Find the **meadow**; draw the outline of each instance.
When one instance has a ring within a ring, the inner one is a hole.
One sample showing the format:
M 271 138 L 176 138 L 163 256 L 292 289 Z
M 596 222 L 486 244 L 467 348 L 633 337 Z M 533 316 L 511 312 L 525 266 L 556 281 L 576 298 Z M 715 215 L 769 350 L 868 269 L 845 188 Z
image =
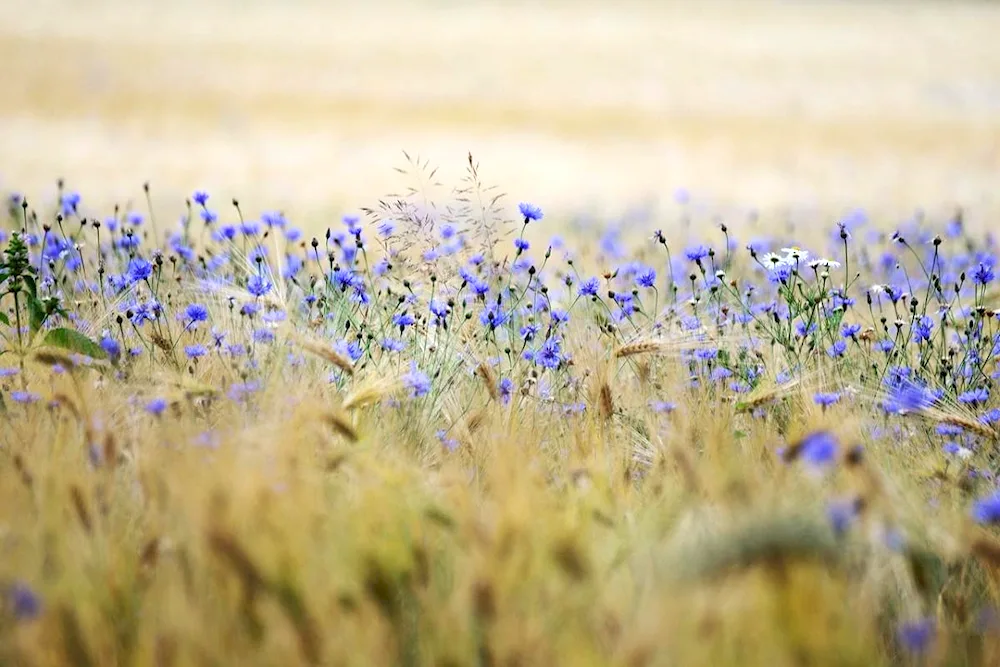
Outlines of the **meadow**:
M 513 203 L 484 183 L 471 156 L 450 205 L 436 205 L 422 186 L 383 200 L 311 238 L 284 215 L 193 192 L 176 224 L 141 206 L 89 217 L 81 194 L 61 183 L 58 208 L 38 211 L 23 193 L 8 194 L 3 251 L 2 484 L 2 660 L 17 665 L 417 664 L 740 664 L 797 665 L 993 664 L 1000 658 L 997 623 L 1000 499 L 994 480 L 1000 412 L 992 395 L 1000 346 L 995 286 L 996 239 L 965 230 L 961 210 L 945 218 L 914 217 L 887 233 L 859 209 L 821 228 L 814 221 L 699 220 L 684 192 L 676 192 L 672 235 L 637 217 L 612 226 L 578 221 L 564 237 L 548 233 L 545 212 L 534 203 Z M 408 165 L 415 184 L 433 182 L 431 166 L 413 157 Z
M 946 666 L 1000 664 L 1000 400 L 1000 311 L 996 177 L 1000 164 L 998 5 L 972 2 L 453 3 L 8 1 L 0 6 L 0 602 L 0 665 L 408 665 L 591 665 Z

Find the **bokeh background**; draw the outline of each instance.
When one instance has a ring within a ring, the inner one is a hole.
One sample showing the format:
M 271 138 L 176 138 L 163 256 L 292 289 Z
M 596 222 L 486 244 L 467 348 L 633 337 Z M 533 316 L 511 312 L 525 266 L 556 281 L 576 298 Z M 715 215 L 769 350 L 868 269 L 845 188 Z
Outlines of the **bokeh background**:
M 987 2 L 703 1 L 677 2 L 509 2 L 418 0 L 412 2 L 1 0 L 0 10 L 0 187 L 51 197 L 61 175 L 93 205 L 136 198 L 148 178 L 160 200 L 175 201 L 196 189 L 307 214 L 361 206 L 399 187 L 403 149 L 432 161 L 445 183 L 455 182 L 471 150 L 487 179 L 517 199 L 537 202 L 549 211 L 616 210 L 642 201 L 669 199 L 679 187 L 706 201 L 756 206 L 883 207 L 890 211 L 962 203 L 978 211 L 996 208 L 1000 187 L 1000 5 Z

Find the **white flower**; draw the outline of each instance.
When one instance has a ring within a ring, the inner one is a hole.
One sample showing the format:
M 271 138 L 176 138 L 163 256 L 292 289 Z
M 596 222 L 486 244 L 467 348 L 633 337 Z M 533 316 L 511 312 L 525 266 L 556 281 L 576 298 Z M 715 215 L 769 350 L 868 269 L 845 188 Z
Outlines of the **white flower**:
M 783 257 L 773 252 L 769 252 L 762 257 L 762 261 L 767 267 L 769 264 L 772 269 L 784 264 L 789 263 L 786 257 Z
M 790 264 L 794 264 L 800 261 L 806 260 L 810 255 L 809 251 L 794 246 L 787 248 L 782 248 L 782 252 L 786 253 L 786 262 Z
M 829 268 L 838 268 L 842 265 L 838 261 L 822 258 L 818 258 L 810 261 L 809 264 L 810 268 L 816 268 L 820 267 Z

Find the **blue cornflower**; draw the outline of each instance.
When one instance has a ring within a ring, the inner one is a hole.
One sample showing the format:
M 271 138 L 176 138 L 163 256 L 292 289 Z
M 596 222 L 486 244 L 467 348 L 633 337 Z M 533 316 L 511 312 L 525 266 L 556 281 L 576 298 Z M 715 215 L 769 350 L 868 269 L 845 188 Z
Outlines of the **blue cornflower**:
M 61 202 L 62 214 L 66 217 L 77 211 L 81 198 L 80 194 L 76 192 L 72 192 L 62 195 Z
M 861 328 L 861 324 L 845 324 L 841 330 L 841 336 L 844 338 L 853 338 L 860 332 Z
M 986 402 L 989 397 L 989 390 L 983 387 L 982 387 L 961 393 L 958 397 L 959 403 L 977 405 Z
M 272 290 L 272 283 L 267 279 L 259 275 L 254 275 L 249 278 L 247 285 L 247 291 L 255 297 L 260 297 L 265 295 Z
M 910 653 L 921 654 L 927 651 L 935 636 L 936 628 L 934 619 L 928 618 L 900 623 L 897 631 L 897 639 L 902 647 Z
M 700 263 L 709 253 L 709 248 L 702 244 L 690 247 L 685 250 L 685 256 L 690 262 Z
M 205 207 L 208 199 L 209 199 L 209 194 L 203 191 L 195 191 L 192 197 L 193 201 L 200 206 Z
M 276 211 L 269 211 L 261 214 L 261 221 L 269 228 L 277 227 L 283 230 L 287 225 L 287 221 L 283 213 Z
M 530 247 L 530 243 L 526 240 L 522 238 L 518 238 L 514 240 L 514 245 L 516 249 L 520 252 L 528 250 Z
M 902 378 L 897 382 L 892 383 L 890 387 L 890 395 L 883 404 L 883 408 L 888 412 L 894 414 L 904 414 L 923 410 L 931 406 L 935 401 L 935 395 L 925 387 L 907 378 Z
M 186 307 L 185 312 L 186 318 L 192 322 L 203 322 L 208 320 L 209 314 L 208 310 L 204 305 L 196 303 L 191 303 Z
M 415 324 L 416 320 L 414 316 L 409 313 L 404 311 L 404 312 L 393 315 L 392 322 L 394 325 L 399 327 L 401 334 L 407 326 Z
M 995 274 L 992 266 L 980 262 L 972 274 L 972 279 L 976 284 L 985 286 L 994 280 Z
M 971 513 L 974 520 L 979 523 L 984 524 L 1000 523 L 1000 491 L 994 491 L 991 495 L 981 498 L 974 503 Z
M 510 402 L 514 386 L 513 381 L 508 377 L 503 377 L 498 384 L 498 390 L 503 404 L 507 404 Z
M 834 434 L 824 430 L 819 430 L 811 433 L 802 438 L 795 448 L 798 452 L 798 456 L 808 464 L 819 467 L 827 466 L 835 461 L 840 446 Z
M 656 278 L 656 271 L 652 268 L 647 268 L 636 275 L 635 280 L 635 284 L 640 287 L 647 288 L 651 288 L 655 286 Z
M 794 326 L 797 338 L 803 338 L 815 332 L 818 327 L 817 323 L 813 322 L 807 325 L 803 320 L 797 320 Z
M 668 414 L 676 410 L 676 403 L 668 401 L 655 400 L 650 402 L 650 406 L 653 410 L 655 412 L 663 414 Z
M 460 443 L 455 439 L 448 436 L 448 431 L 445 429 L 438 429 L 436 434 L 443 447 L 450 452 L 456 450 Z
M 933 321 L 931 317 L 924 315 L 914 324 L 914 337 L 917 343 L 929 340 L 932 337 Z
M 411 362 L 410 370 L 403 378 L 404 384 L 410 391 L 411 397 L 416 398 L 426 395 L 431 390 L 431 380 L 427 375 L 419 370 L 415 362 Z
M 160 416 L 166 409 L 168 404 L 166 400 L 162 398 L 154 398 L 147 403 L 145 408 L 147 412 L 155 416 Z
M 127 275 L 129 282 L 133 283 L 146 280 L 152 275 L 152 264 L 143 258 L 139 257 L 133 257 L 128 264 Z
M 590 277 L 582 283 L 578 289 L 578 293 L 581 297 L 585 296 L 589 296 L 593 297 L 596 296 L 600 285 L 598 278 L 594 277 Z
M 529 203 L 521 202 L 518 207 L 521 215 L 524 219 L 526 223 L 530 221 L 537 221 L 543 219 L 543 212 L 539 207 Z
M 100 341 L 100 346 L 113 361 L 118 359 L 121 353 L 121 348 L 119 343 L 113 338 L 109 336 L 104 336 Z
M 401 340 L 390 338 L 383 338 L 380 344 L 383 349 L 388 352 L 401 352 L 406 348 L 406 344 Z
M 11 397 L 16 403 L 29 404 L 34 403 L 40 400 L 40 395 L 36 393 L 27 391 L 15 390 L 11 392 Z
M 981 423 L 992 424 L 1000 421 L 1000 408 L 993 408 L 985 413 L 978 418 Z
M 429 309 L 438 321 L 442 321 L 449 315 L 449 309 L 447 303 L 441 302 L 433 299 L 429 305 Z
M 214 224 L 219 219 L 216 213 L 206 208 L 205 208 L 200 211 L 200 216 L 204 224 L 209 226 Z
M 857 515 L 857 501 L 853 500 L 843 500 L 831 502 L 826 509 L 827 517 L 834 532 L 838 537 L 843 536 L 848 530 L 853 523 Z
M 546 368 L 553 369 L 557 368 L 562 360 L 562 356 L 559 342 L 555 338 L 551 338 L 544 342 L 535 355 L 535 363 Z
M 185 346 L 185 353 L 188 358 L 196 359 L 207 354 L 207 348 L 201 344 L 190 345 Z
M 133 226 L 141 226 L 144 221 L 144 216 L 140 213 L 134 211 L 127 213 L 126 219 L 127 223 Z
M 698 359 L 703 361 L 707 361 L 715 359 L 718 355 L 718 348 L 702 348 L 704 349 L 699 349 L 694 352 L 694 356 Z
M 509 319 L 509 315 L 501 309 L 499 305 L 494 303 L 484 308 L 479 315 L 479 320 L 482 325 L 487 327 L 492 330 L 504 325 Z
M 961 435 L 964 431 L 963 427 L 953 424 L 942 423 L 937 425 L 935 429 L 936 433 L 939 435 L 950 437 Z
M 267 344 L 273 342 L 275 338 L 275 333 L 270 329 L 264 328 L 255 329 L 252 335 L 255 342 L 263 344 Z
M 8 598 L 11 609 L 16 619 L 22 621 L 32 620 L 38 617 L 41 612 L 41 601 L 38 595 L 26 584 L 20 581 L 12 584 L 8 591 Z
M 519 332 L 522 339 L 529 342 L 532 341 L 539 331 L 539 325 L 536 323 L 530 323 L 521 327 Z
M 841 394 L 836 392 L 817 392 L 813 398 L 815 403 L 819 405 L 824 409 L 837 403 L 841 400 Z
M 841 339 L 834 342 L 827 350 L 827 354 L 832 358 L 837 358 L 842 356 L 846 352 L 847 344 L 844 340 Z

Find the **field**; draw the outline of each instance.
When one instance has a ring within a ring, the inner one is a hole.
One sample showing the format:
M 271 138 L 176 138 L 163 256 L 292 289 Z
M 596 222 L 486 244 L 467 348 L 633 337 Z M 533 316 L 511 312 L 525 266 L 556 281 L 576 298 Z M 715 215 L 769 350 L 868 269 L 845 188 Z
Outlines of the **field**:
M 1000 8 L 990 3 L 520 3 L 20 2 L 0 6 L 0 531 L 0 665 L 653 665 L 1000 665 L 1000 402 L 1000 303 L 995 230 L 1000 162 Z

